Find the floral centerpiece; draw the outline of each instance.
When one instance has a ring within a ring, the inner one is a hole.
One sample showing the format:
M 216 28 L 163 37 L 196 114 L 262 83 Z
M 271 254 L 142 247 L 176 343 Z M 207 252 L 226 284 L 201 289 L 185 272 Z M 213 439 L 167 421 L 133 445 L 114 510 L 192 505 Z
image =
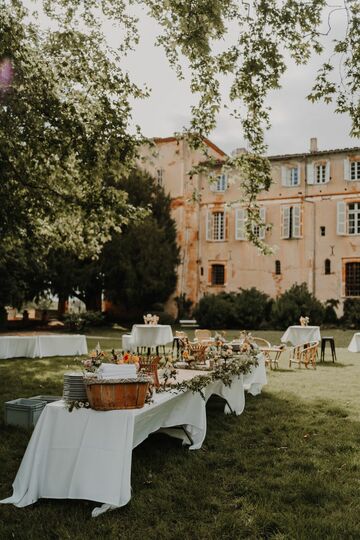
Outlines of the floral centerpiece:
M 157 325 L 159 321 L 159 317 L 156 315 L 148 314 L 143 316 L 144 322 L 147 325 Z
M 308 326 L 309 322 L 309 317 L 305 317 L 301 316 L 300 319 L 300 325 L 303 326 L 303 327 Z

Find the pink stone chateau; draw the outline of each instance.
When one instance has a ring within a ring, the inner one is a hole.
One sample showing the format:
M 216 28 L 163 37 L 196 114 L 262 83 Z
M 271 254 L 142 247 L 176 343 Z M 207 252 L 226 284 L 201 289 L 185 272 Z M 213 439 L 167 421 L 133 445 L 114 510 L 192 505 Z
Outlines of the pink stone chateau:
M 181 263 L 178 269 L 178 281 L 176 295 L 183 293 L 195 303 L 206 293 L 228 292 L 254 286 L 274 297 L 296 283 L 306 282 L 309 289 L 322 301 L 332 298 L 342 301 L 347 297 L 360 297 L 360 147 L 318 151 L 316 139 L 311 139 L 309 152 L 289 155 L 270 156 L 273 183 L 268 192 L 263 192 L 258 198 L 265 227 L 257 227 L 255 232 L 276 250 L 271 256 L 262 255 L 244 236 L 246 212 L 241 203 L 240 179 L 236 173 L 221 173 L 221 162 L 226 161 L 226 154 L 210 141 L 205 140 L 210 154 L 220 162 L 215 183 L 210 185 L 207 174 L 189 175 L 191 168 L 204 160 L 203 152 L 191 150 L 185 139 L 169 138 L 154 138 L 157 152 L 144 150 L 142 164 L 164 187 L 171 197 L 173 216 L 177 224 L 179 245 L 181 249 Z M 201 195 L 197 200 L 192 201 L 194 190 Z

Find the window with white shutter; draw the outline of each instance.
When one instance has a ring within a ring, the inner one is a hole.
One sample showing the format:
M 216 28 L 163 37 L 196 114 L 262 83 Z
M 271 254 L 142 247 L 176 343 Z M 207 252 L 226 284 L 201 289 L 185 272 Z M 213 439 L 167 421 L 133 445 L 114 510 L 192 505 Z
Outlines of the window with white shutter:
M 294 187 L 300 185 L 300 168 L 301 167 L 293 165 L 295 166 L 282 166 L 281 169 L 281 175 L 282 185 L 286 187 Z
M 290 238 L 290 207 L 285 206 L 281 206 L 281 237 L 284 238 Z
M 314 184 L 314 167 L 312 163 L 308 163 L 306 168 L 307 176 L 307 184 Z
M 359 181 L 360 179 L 360 161 L 351 161 L 350 164 L 350 180 L 353 181 Z
M 263 224 L 263 225 L 258 224 L 254 224 L 252 227 L 253 234 L 262 240 L 265 238 L 266 226 L 266 209 L 265 207 L 261 207 L 259 211 L 259 213 L 260 219 Z
M 216 178 L 212 177 L 210 177 L 210 187 L 211 191 L 218 192 L 222 193 L 226 191 L 228 186 L 228 179 L 227 174 L 221 174 L 216 176 Z
M 211 241 L 224 241 L 226 237 L 226 217 L 224 211 L 215 211 L 215 212 L 208 210 L 207 214 L 206 223 L 206 240 Z
M 238 240 L 246 240 L 247 236 L 246 235 L 246 224 L 247 212 L 245 208 L 237 208 L 235 214 L 235 239 Z
M 295 205 L 291 206 L 281 206 L 281 237 L 285 239 L 286 238 L 302 238 L 302 209 L 301 205 Z
M 355 202 L 353 203 L 349 203 L 347 206 L 347 211 L 348 217 L 347 221 L 348 229 L 348 234 L 351 235 L 359 235 L 360 233 L 360 204 L 359 202 Z
M 343 201 L 338 201 L 337 204 L 337 234 L 340 235 L 346 235 L 346 203 Z
M 301 222 L 301 207 L 300 205 L 296 205 L 292 207 L 292 237 L 295 238 L 301 238 L 302 234 L 301 227 L 302 223 Z

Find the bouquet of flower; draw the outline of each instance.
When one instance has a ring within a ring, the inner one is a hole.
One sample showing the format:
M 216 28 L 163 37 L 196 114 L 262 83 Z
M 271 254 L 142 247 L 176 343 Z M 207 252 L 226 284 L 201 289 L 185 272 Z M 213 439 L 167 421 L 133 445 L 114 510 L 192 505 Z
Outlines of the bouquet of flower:
M 152 325 L 157 325 L 159 320 L 159 317 L 156 315 L 148 314 L 143 316 L 144 322 L 145 324 Z
M 300 319 L 300 325 L 303 326 L 308 326 L 309 322 L 309 317 L 305 317 L 301 316 Z
M 84 371 L 89 372 L 96 372 L 101 365 L 105 358 L 105 353 L 101 351 L 101 349 L 99 343 L 98 343 L 95 350 L 91 351 L 90 356 L 91 357 L 81 361 Z

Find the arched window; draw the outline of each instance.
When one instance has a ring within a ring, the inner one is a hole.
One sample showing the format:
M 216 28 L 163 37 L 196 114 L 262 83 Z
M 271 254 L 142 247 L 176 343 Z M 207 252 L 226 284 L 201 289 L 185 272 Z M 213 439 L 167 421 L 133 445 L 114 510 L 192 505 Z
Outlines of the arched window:
M 276 260 L 275 263 L 275 274 L 277 275 L 281 275 L 281 264 L 280 260 Z
M 331 263 L 330 259 L 326 259 L 325 262 L 325 273 L 326 275 L 331 274 Z

